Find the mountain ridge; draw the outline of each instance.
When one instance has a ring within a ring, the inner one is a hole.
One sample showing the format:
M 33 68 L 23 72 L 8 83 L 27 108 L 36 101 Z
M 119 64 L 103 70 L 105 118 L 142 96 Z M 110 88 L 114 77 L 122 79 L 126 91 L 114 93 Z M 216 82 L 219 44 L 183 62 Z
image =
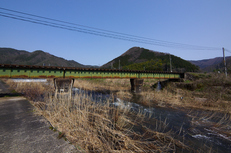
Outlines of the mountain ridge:
M 217 70 L 221 71 L 224 71 L 224 66 L 223 59 L 225 58 L 221 57 L 217 57 L 213 58 L 207 59 L 198 60 L 194 60 L 188 61 L 200 67 L 201 70 L 206 72 L 217 71 L 215 70 L 219 71 Z M 227 56 L 226 59 L 227 68 L 230 69 L 231 69 L 231 56 Z
M 173 71 L 181 72 L 192 71 L 197 71 L 200 69 L 199 68 L 187 61 L 182 59 L 181 58 L 167 53 L 159 52 L 143 48 L 137 47 L 133 47 L 128 50 L 119 56 L 110 61 L 100 67 L 108 69 L 113 68 L 123 69 L 144 70 L 152 70 L 158 71 L 156 70 L 166 71 L 170 71 L 170 57 L 171 55 Z
M 49 53 L 45 52 L 41 50 L 37 50 L 32 52 L 30 52 L 23 50 L 19 50 L 11 48 L 0 48 L 0 64 L 5 64 L 24 65 L 40 65 L 55 66 L 74 67 L 85 67 L 85 65 L 83 65 L 73 60 L 67 60 L 63 58 L 59 57 L 56 56 Z
M 210 59 L 196 60 L 187 61 L 182 59 L 179 57 L 166 53 L 160 52 L 138 47 L 132 47 L 125 52 L 119 56 L 108 62 L 100 67 L 104 69 L 118 69 L 141 70 L 170 71 L 170 57 L 171 55 L 173 71 L 184 72 L 195 71 L 199 71 L 199 69 L 206 72 L 217 71 L 224 71 L 223 57 L 218 57 Z M 47 52 L 41 50 L 37 50 L 32 52 L 30 52 L 23 50 L 19 50 L 11 48 L 0 48 L 0 64 L 28 65 L 37 65 L 54 66 L 73 67 L 94 68 L 98 68 L 98 66 L 84 65 L 77 62 L 73 60 L 67 60 L 61 57 L 58 57 Z M 226 60 L 228 71 L 231 71 L 231 56 L 227 56 Z

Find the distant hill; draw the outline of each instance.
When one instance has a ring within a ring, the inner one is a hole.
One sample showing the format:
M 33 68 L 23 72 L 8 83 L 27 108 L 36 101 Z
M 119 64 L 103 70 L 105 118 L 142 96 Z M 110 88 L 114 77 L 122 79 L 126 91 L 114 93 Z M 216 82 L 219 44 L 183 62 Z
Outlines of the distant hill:
M 200 67 L 201 70 L 206 72 L 219 71 L 217 70 L 222 71 L 224 71 L 224 66 L 223 57 L 215 57 L 217 58 L 208 59 L 193 61 L 189 61 L 192 63 Z M 231 56 L 227 56 L 229 57 L 226 57 L 226 60 L 227 68 L 230 72 L 231 70 Z
M 112 69 L 116 68 L 117 70 L 120 66 L 120 69 L 141 70 L 165 71 L 169 71 L 170 69 L 170 54 L 168 54 L 160 52 L 153 51 L 146 49 L 138 47 L 135 47 L 131 48 L 120 56 L 101 66 L 101 68 Z M 172 55 L 171 54 L 172 64 L 172 69 L 173 71 L 182 72 L 191 72 L 198 71 L 199 69 L 200 68 L 191 63 L 176 56 Z
M 223 58 L 221 57 L 216 57 L 218 58 L 208 59 L 193 61 L 189 61 L 192 63 L 198 66 L 202 69 L 203 69 L 207 67 L 221 63 L 223 60 Z
M 32 52 L 30 52 L 22 50 L 18 50 L 10 48 L 0 48 L 0 64 L 5 64 L 24 65 L 43 65 L 43 64 L 47 66 L 54 66 L 73 67 L 85 67 L 85 66 L 73 60 L 66 60 L 62 58 L 58 57 L 55 56 L 43 51 L 39 50 Z

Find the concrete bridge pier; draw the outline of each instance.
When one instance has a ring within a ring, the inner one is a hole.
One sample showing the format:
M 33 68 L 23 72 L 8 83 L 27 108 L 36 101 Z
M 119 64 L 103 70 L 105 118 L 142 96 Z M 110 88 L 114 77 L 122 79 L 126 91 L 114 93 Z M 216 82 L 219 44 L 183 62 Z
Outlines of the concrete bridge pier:
M 138 93 L 142 92 L 143 80 L 144 79 L 130 79 L 131 87 L 131 92 Z
M 58 94 L 60 95 L 64 95 L 71 99 L 72 89 L 74 83 L 74 79 L 60 78 L 56 78 L 54 79 L 55 93 L 55 97 L 56 99 Z

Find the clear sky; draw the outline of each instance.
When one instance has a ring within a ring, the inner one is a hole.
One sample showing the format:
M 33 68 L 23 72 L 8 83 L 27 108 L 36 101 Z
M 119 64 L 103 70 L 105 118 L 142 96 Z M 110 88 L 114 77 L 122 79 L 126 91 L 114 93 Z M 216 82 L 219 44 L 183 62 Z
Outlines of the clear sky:
M 36 24 L 4 17 L 0 15 L 0 47 L 8 47 L 31 52 L 37 50 L 42 50 L 51 54 L 70 60 L 74 60 L 82 64 L 89 65 L 102 65 L 119 56 L 132 47 L 136 46 L 146 48 L 151 50 L 169 53 L 187 60 L 197 60 L 218 57 L 222 57 L 222 47 L 231 50 L 231 0 L 0 0 L 0 7 L 31 14 L 64 21 L 96 28 L 150 38 L 165 41 L 185 44 L 219 48 L 216 50 L 197 50 L 183 49 L 172 47 L 163 47 L 158 45 L 154 45 L 109 38 L 73 31 Z M 226 52 L 227 56 L 231 56 L 231 52 Z M 9 12 L 0 9 L 0 12 Z

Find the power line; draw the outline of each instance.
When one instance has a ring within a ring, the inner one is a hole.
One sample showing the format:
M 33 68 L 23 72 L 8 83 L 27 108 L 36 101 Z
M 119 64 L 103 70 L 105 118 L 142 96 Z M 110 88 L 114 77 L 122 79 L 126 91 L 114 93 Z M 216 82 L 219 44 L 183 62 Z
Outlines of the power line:
M 177 43 L 168 42 L 168 45 L 166 41 L 158 42 L 150 41 L 139 39 L 138 39 L 135 37 L 127 37 L 115 35 L 116 34 L 104 33 L 87 29 L 78 28 L 79 27 L 72 27 L 64 25 L 60 25 L 63 27 L 57 26 L 61 24 L 53 23 L 49 22 L 36 19 L 28 18 L 29 17 L 24 17 L 12 14 L 2 12 L 0 13 L 4 13 L 0 15 L 6 17 L 7 17 L 24 21 L 36 23 L 54 27 L 58 28 L 62 28 L 64 29 L 87 33 L 97 35 L 113 38 L 117 39 L 121 39 L 125 40 L 132 41 L 149 44 L 154 45 L 156 45 L 168 47 L 174 47 L 187 49 L 202 50 L 217 50 L 217 47 L 216 49 L 212 47 L 208 47 L 189 45 Z M 49 18 L 41 17 L 39 16 L 41 18 L 49 19 L 52 20 Z M 34 20 L 36 21 L 31 21 L 31 19 Z M 140 38 L 145 38 L 143 37 L 137 37 Z M 63 21 L 57 20 L 58 21 L 62 22 Z M 74 30 L 76 28 L 79 30 Z M 50 23 L 53 24 L 51 26 Z M 25 14 L 27 14 L 28 13 L 23 13 Z M 13 11 L 16 12 L 18 11 Z M 21 13 L 22 15 L 22 12 L 20 12 Z M 35 16 L 37 15 L 32 15 Z M 11 16 L 13 15 L 13 17 Z M 26 20 L 24 19 L 26 18 Z M 55 19 L 54 21 L 56 21 Z M 42 23 L 40 22 L 44 22 Z M 147 39 L 149 39 L 148 37 Z M 154 38 L 153 40 L 155 40 Z M 85 31 L 82 31 L 83 30 Z M 45 22 L 45 24 L 44 23 Z
M 1 14 L 1 16 L 7 17 L 20 20 L 25 21 L 31 22 L 39 24 L 43 24 L 45 25 L 57 27 L 57 28 L 61 28 L 69 30 L 79 30 L 79 32 L 85 31 L 83 32 L 89 32 L 91 34 L 95 34 L 93 33 L 98 34 L 96 33 L 102 34 L 109 35 L 111 34 L 105 33 L 100 32 L 87 29 L 80 28 L 71 26 L 68 26 L 63 24 L 59 24 L 47 21 L 35 19 L 33 18 L 25 17 L 21 16 L 8 13 L 0 12 Z M 114 36 L 116 36 L 115 34 Z
M 127 34 L 111 31 L 97 28 L 95 28 L 91 27 L 78 24 L 68 22 L 54 19 L 49 18 L 36 15 L 34 15 L 27 13 L 16 11 L 8 9 L 2 8 L 0 6 L 0 10 L 1 9 L 13 12 L 22 14 L 31 16 L 40 18 L 49 20 L 54 21 L 60 22 L 62 23 L 66 23 L 71 25 L 75 25 L 83 27 L 92 29 L 97 30 L 103 31 L 105 32 L 109 32 L 114 34 L 118 34 L 126 36 L 135 37 L 137 40 L 137 38 L 142 39 L 146 41 L 148 40 L 149 41 L 151 40 L 152 42 L 150 43 L 153 43 L 153 41 L 156 41 L 156 43 L 160 43 L 156 45 L 164 46 L 168 45 L 174 47 L 185 47 L 183 48 L 190 47 L 195 47 L 193 48 L 194 50 L 196 46 L 200 50 L 217 50 L 217 48 L 209 47 L 210 48 L 206 47 L 206 48 L 202 46 L 189 45 L 187 44 L 176 43 L 160 40 L 149 38 L 143 37 Z
M 1 10 L 8 11 L 12 13 L 0 12 L 0 16 L 23 21 L 39 24 L 52 27 L 64 29 L 74 31 L 90 34 L 95 35 L 111 38 L 129 41 L 141 43 L 166 47 L 177 48 L 193 50 L 220 50 L 220 48 L 214 47 L 209 47 L 193 45 L 178 43 L 173 42 L 165 41 L 149 38 L 138 36 L 123 33 L 106 30 L 82 25 L 54 19 L 49 18 L 31 14 L 17 11 L 4 8 L 0 7 Z M 22 15 L 17 15 L 17 14 L 21 14 Z M 31 17 L 26 17 L 29 16 Z
M 80 32 L 85 33 L 101 36 L 112 38 L 125 40 L 130 41 L 142 43 L 154 45 L 166 46 L 163 44 L 158 44 L 154 42 L 147 41 L 141 40 L 134 38 L 125 37 L 117 35 L 115 35 L 99 32 L 86 29 L 76 28 L 78 27 L 72 27 L 64 25 L 48 22 L 42 21 L 42 22 L 36 19 L 31 20 L 31 18 L 27 18 L 19 16 L 0 12 L 0 16 L 6 17 L 23 21 L 25 21 L 38 24 L 54 27 L 68 30 Z
M 133 39 L 128 37 L 124 37 L 117 35 L 115 35 L 99 32 L 86 29 L 76 28 L 78 27 L 72 27 L 60 24 L 53 23 L 45 21 L 40 22 L 42 21 L 40 19 L 40 21 L 36 19 L 31 20 L 31 18 L 27 18 L 19 16 L 15 15 L 17 16 L 11 14 L 11 15 L 9 14 L 0 12 L 0 16 L 6 17 L 23 21 L 25 21 L 38 24 L 49 26 L 53 27 L 58 28 L 74 31 L 90 34 L 101 36 L 108 37 L 112 38 L 125 40 L 130 41 L 136 42 L 149 44 L 153 45 L 153 43 L 152 42 L 144 41 L 133 38 Z
M 231 53 L 231 51 L 225 48 L 225 51 Z

